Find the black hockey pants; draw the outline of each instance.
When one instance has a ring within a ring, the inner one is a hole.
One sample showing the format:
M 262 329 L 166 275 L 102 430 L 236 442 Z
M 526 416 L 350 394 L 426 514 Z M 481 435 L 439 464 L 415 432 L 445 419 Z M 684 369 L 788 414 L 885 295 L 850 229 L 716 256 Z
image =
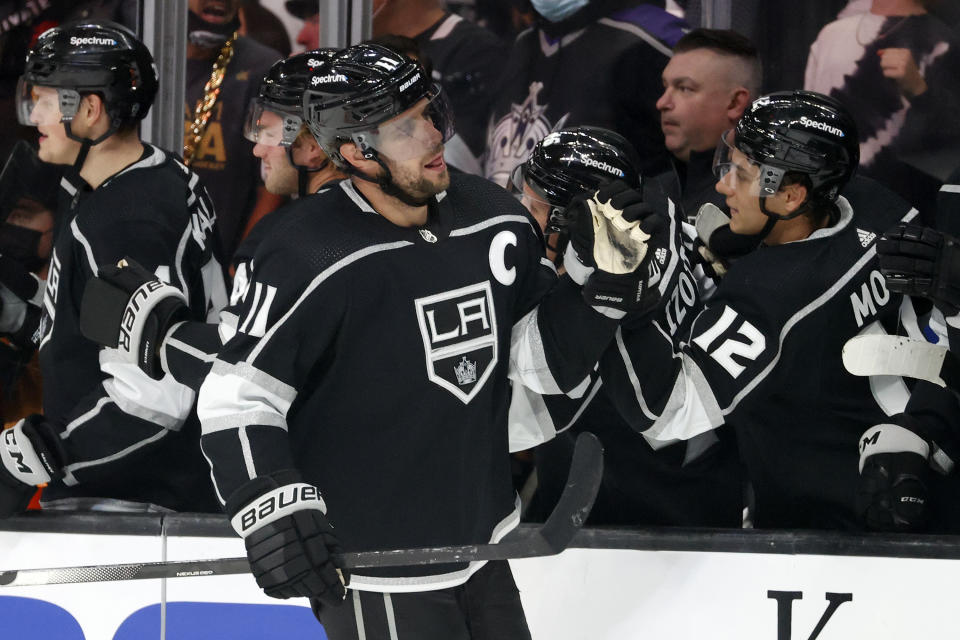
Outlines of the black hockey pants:
M 440 590 L 403 593 L 385 593 L 348 590 L 345 603 L 339 607 L 321 606 L 312 601 L 314 613 L 323 625 L 329 640 L 530 640 L 530 635 L 516 585 L 507 561 L 489 562 L 462 585 Z

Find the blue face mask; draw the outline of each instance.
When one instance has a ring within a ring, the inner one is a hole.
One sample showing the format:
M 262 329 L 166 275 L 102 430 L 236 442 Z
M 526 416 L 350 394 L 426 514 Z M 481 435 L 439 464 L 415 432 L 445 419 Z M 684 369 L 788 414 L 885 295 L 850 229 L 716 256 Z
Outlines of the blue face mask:
M 537 13 L 549 21 L 554 23 L 559 22 L 574 14 L 589 3 L 589 0 L 531 0 L 532 5 Z

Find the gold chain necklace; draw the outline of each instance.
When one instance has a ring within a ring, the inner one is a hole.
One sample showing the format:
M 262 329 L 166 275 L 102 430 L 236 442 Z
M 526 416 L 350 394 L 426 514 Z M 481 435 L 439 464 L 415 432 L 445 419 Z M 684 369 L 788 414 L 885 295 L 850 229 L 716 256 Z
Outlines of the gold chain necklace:
M 183 151 L 184 164 L 190 167 L 197 147 L 202 139 L 213 108 L 217 100 L 227 67 L 233 55 L 233 45 L 239 33 L 234 32 L 224 44 L 213 66 L 210 78 L 204 87 L 204 96 L 197 102 L 194 113 L 194 119 L 186 136 Z

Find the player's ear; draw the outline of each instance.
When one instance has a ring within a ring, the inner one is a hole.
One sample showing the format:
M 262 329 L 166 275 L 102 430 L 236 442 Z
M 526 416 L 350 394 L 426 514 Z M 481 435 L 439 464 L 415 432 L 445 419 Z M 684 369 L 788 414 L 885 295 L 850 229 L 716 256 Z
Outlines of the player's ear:
M 784 206 L 787 214 L 792 213 L 806 202 L 808 193 L 807 187 L 799 183 L 794 183 L 784 186 L 782 189 Z
M 366 158 L 363 153 L 354 142 L 345 142 L 340 147 L 340 153 L 344 160 L 354 167 L 361 170 L 367 169 L 369 164 L 377 165 L 376 163 Z

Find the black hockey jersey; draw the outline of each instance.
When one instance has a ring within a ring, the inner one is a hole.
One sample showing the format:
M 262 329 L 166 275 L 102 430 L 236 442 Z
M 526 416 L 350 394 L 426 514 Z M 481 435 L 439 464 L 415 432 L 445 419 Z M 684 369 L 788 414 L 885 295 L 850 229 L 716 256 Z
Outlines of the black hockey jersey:
M 638 151 L 643 175 L 656 175 L 668 168 L 666 151 L 655 101 L 662 91 L 661 75 L 671 55 L 671 48 L 683 34 L 681 20 L 653 5 L 622 2 L 596 3 L 610 11 L 583 25 L 570 24 L 570 31 L 563 28 L 565 23 L 538 25 L 518 35 L 505 72 L 487 131 L 487 146 L 484 164 L 484 176 L 506 187 L 513 168 L 528 158 L 535 144 L 551 132 L 565 127 L 587 125 L 608 128 L 626 137 Z M 594 11 L 593 3 L 582 12 Z
M 44 492 L 44 505 L 81 508 L 94 498 L 150 504 L 175 510 L 213 510 L 216 506 L 198 444 L 198 427 L 195 417 L 189 421 L 196 393 L 168 378 L 154 382 L 135 365 L 121 362 L 112 350 L 104 349 L 83 337 L 79 328 L 80 306 L 85 286 L 101 265 L 112 264 L 128 256 L 186 294 L 195 320 L 213 318 L 226 299 L 223 274 L 214 252 L 215 214 L 198 177 L 168 153 L 147 144 L 140 160 L 113 176 L 92 191 L 85 185 L 78 187 L 65 178 L 62 184 L 72 206 L 63 215 L 52 255 L 38 336 L 43 380 L 43 401 L 45 417 L 59 429 L 69 457 L 63 480 L 52 483 Z
M 759 249 L 736 261 L 693 324 L 691 334 L 678 359 L 658 359 L 665 367 L 652 376 L 649 356 L 625 329 L 622 358 L 605 358 L 600 367 L 608 384 L 619 384 L 622 391 L 610 394 L 630 422 L 649 436 L 668 440 L 691 437 L 725 423 L 733 428 L 756 496 L 755 525 L 763 527 L 853 527 L 853 500 L 857 477 L 858 440 L 863 431 L 904 408 L 909 393 L 901 380 L 858 379 L 845 371 L 840 357 L 845 340 L 864 332 L 895 331 L 902 297 L 888 291 L 876 263 L 876 238 L 901 219 L 912 219 L 917 212 L 895 197 L 880 198 L 865 182 L 863 189 L 847 189 L 838 202 L 841 214 L 837 224 L 817 231 L 805 240 Z
M 479 177 L 458 174 L 429 206 L 429 221 L 424 227 L 400 228 L 376 213 L 349 180 L 295 203 L 254 255 L 251 281 L 241 306 L 235 336 L 224 346 L 199 392 L 198 410 L 203 426 L 202 447 L 211 462 L 218 495 L 224 500 L 253 477 L 294 467 L 322 492 L 331 519 L 346 551 L 494 542 L 516 526 L 519 516 L 509 470 L 507 412 L 510 393 L 508 374 L 542 391 L 557 393 L 574 387 L 586 377 L 612 336 L 617 324 L 586 305 L 577 286 L 567 277 L 559 278 L 544 256 L 539 227 L 514 197 Z M 374 590 L 428 590 L 463 583 L 480 565 L 475 563 L 353 573 L 350 587 Z

